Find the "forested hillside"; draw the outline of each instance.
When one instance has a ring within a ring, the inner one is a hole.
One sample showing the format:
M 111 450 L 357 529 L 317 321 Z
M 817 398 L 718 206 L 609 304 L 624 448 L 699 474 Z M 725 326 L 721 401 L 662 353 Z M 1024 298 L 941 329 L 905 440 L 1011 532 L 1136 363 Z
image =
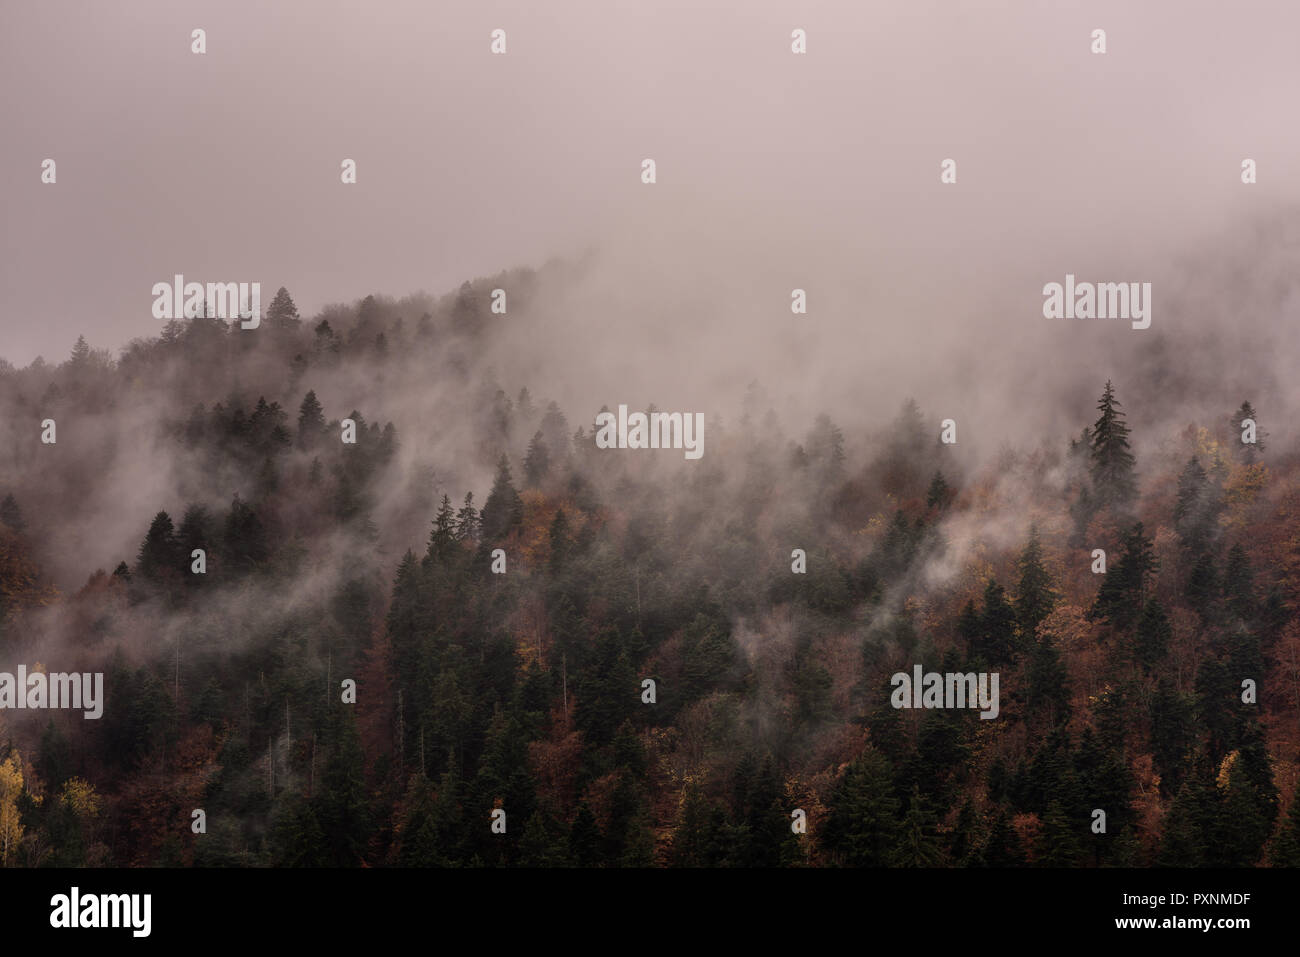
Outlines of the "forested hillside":
M 443 299 L 366 299 L 304 319 L 282 288 L 256 330 L 211 318 L 179 320 L 113 354 L 78 341 L 67 361 L 0 368 L 0 670 L 103 671 L 106 703 L 98 721 L 74 711 L 0 711 L 0 851 L 4 866 L 1300 866 L 1300 624 L 1300 459 L 1267 437 L 1271 411 L 1254 395 L 1199 396 L 1222 414 L 1179 423 L 1145 414 L 1134 382 L 1103 368 L 1070 434 L 1036 435 L 985 458 L 941 440 L 941 415 L 903 394 L 893 408 L 793 421 L 761 381 L 707 413 L 705 454 L 597 448 L 593 408 L 561 408 L 546 381 L 500 381 L 487 357 L 552 274 L 522 270 L 467 284 Z M 891 677 L 916 667 L 1000 675 L 1000 711 L 894 708 Z M 495 287 L 511 292 L 508 318 L 488 308 Z M 1258 422 L 1257 442 L 1242 442 L 1242 420 Z

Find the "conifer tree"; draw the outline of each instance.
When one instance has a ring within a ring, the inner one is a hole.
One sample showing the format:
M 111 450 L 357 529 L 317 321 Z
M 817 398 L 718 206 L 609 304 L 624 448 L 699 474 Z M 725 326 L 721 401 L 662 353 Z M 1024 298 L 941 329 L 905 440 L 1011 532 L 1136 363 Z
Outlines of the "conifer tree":
M 827 823 L 827 843 L 838 861 L 849 867 L 880 867 L 895 865 L 900 837 L 899 803 L 894 794 L 893 774 L 887 759 L 873 748 L 869 748 L 850 764 L 832 799 L 830 817 Z
M 473 497 L 472 492 L 467 492 L 462 507 L 457 511 L 455 531 L 457 541 L 465 542 L 477 542 L 480 532 L 480 523 L 478 510 L 473 504 Z
M 539 429 L 535 433 L 527 449 L 524 465 L 526 487 L 533 488 L 540 486 L 550 471 L 550 462 L 549 451 L 541 430 Z
M 428 565 L 433 563 L 445 564 L 451 559 L 458 549 L 455 532 L 454 515 L 449 496 L 445 493 L 433 522 L 433 529 L 430 535 L 424 562 Z
M 1118 629 L 1127 629 L 1136 623 L 1144 606 L 1150 580 L 1159 569 L 1159 562 L 1154 553 L 1154 542 L 1145 537 L 1143 524 L 1137 521 L 1125 536 L 1121 556 L 1104 576 L 1096 598 L 1088 614 L 1091 620 L 1104 619 Z
M 513 484 L 508 458 L 502 453 L 498 463 L 497 473 L 494 483 L 480 515 L 483 538 L 489 542 L 494 542 L 504 537 L 515 528 L 523 524 L 523 508 L 522 501 Z
M 315 447 L 326 429 L 326 425 L 322 407 L 317 398 L 315 392 L 312 390 L 307 392 L 300 406 L 297 430 L 297 443 L 300 449 L 309 449 Z
M 1091 477 L 1095 499 L 1100 506 L 1111 505 L 1122 507 L 1130 503 L 1136 494 L 1135 461 L 1131 453 L 1128 439 L 1130 431 L 1112 385 L 1108 379 L 1098 405 L 1099 417 L 1092 428 L 1090 454 Z
M 1052 586 L 1052 580 L 1043 563 L 1041 546 L 1037 526 L 1031 526 L 1029 539 L 1018 561 L 1020 576 L 1015 608 L 1024 644 L 1032 643 L 1039 626 L 1051 613 L 1057 602 L 1058 596 Z
M 153 520 L 138 553 L 137 562 L 137 572 L 146 579 L 157 582 L 180 578 L 183 568 L 183 560 L 171 517 L 164 511 L 160 511 Z
M 927 508 L 938 508 L 942 510 L 947 506 L 951 497 L 952 491 L 941 471 L 936 470 L 930 484 L 926 497 Z
M 266 321 L 269 328 L 281 330 L 292 330 L 300 327 L 301 321 L 295 305 L 286 288 L 282 286 L 277 291 L 267 309 L 266 316 Z

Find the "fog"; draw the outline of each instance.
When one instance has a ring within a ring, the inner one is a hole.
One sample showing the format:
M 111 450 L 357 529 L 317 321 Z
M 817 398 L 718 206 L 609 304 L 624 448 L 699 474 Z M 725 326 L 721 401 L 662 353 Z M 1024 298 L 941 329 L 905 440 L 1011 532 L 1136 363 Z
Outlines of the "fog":
M 903 398 L 914 395 L 931 423 L 955 418 L 962 453 L 986 464 L 998 450 L 1060 444 L 1090 422 L 1101 383 L 1112 378 L 1129 413 L 1140 461 L 1181 429 L 1252 399 L 1279 445 L 1294 437 L 1300 137 L 1288 115 L 1299 72 L 1292 47 L 1300 12 L 1285 3 L 1162 5 L 1009 3 L 957 10 L 950 4 L 606 3 L 189 4 L 8 6 L 0 16 L 0 144 L 5 222 L 0 288 L 4 359 L 63 361 L 78 335 L 115 355 L 130 340 L 159 334 L 149 288 L 179 272 L 194 281 L 261 281 L 264 303 L 284 284 L 307 321 L 374 292 L 410 323 L 466 280 L 520 268 L 541 270 L 492 329 L 470 384 L 408 362 L 390 372 L 366 363 L 292 382 L 250 357 L 235 380 L 207 392 L 187 382 L 141 382 L 132 401 L 62 428 L 98 448 L 98 472 L 53 478 L 34 503 L 96 517 L 52 532 L 45 555 L 64 588 L 130 554 L 153 512 L 198 500 L 223 505 L 248 477 L 206 474 L 158 436 L 165 422 L 232 392 L 278 399 L 292 416 L 303 391 L 316 388 L 331 420 L 356 408 L 399 429 L 402 466 L 386 480 L 385 554 L 417 542 L 404 489 L 427 467 L 439 492 L 484 494 L 491 470 L 465 454 L 495 386 L 558 401 L 573 427 L 587 425 L 602 404 L 694 411 L 732 423 L 750 382 L 761 385 L 786 436 L 802 437 L 816 414 L 827 411 L 856 444 L 889 423 Z M 1136 331 L 1124 320 L 1045 320 L 1042 287 L 1071 273 L 1081 281 L 1152 282 L 1152 328 Z M 8 484 L 34 485 L 27 413 L 8 417 Z M 508 54 L 488 52 L 494 28 L 507 31 Z M 790 313 L 793 289 L 807 290 L 808 315 Z M 791 54 L 793 28 L 807 30 L 808 54 Z M 340 183 L 342 159 L 357 160 L 357 184 Z M 940 161 L 957 160 L 957 183 L 940 183 Z M 1243 158 L 1258 162 L 1259 183 L 1241 183 Z M 1094 28 L 1107 30 L 1106 55 L 1089 52 Z M 41 183 L 41 160 L 57 160 L 57 183 Z M 207 53 L 189 51 L 193 28 L 206 29 Z M 641 183 L 642 159 L 656 160 L 657 183 Z

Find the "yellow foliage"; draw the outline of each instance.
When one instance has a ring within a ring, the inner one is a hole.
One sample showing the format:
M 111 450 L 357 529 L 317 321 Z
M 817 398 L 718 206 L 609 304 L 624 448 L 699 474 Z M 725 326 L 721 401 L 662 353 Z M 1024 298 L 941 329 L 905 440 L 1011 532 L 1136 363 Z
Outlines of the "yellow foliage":
M 1217 788 L 1226 789 L 1229 784 L 1232 769 L 1235 764 L 1238 757 L 1238 751 L 1234 750 L 1226 755 L 1221 765 L 1216 781 Z
M 1224 498 L 1228 509 L 1223 523 L 1229 527 L 1238 527 L 1245 523 L 1247 511 L 1268 482 L 1269 476 L 1267 468 L 1261 463 L 1253 463 L 1233 469 L 1224 487 Z
M 22 767 L 20 755 L 15 750 L 0 767 L 0 866 L 7 866 L 11 855 L 15 853 L 24 834 L 17 805 L 17 799 L 22 793 L 24 782 L 22 774 Z
M 72 777 L 65 782 L 60 799 L 61 804 L 71 809 L 79 819 L 89 819 L 97 816 L 101 808 L 101 801 L 93 786 L 88 782 L 78 777 Z
M 1212 460 L 1219 450 L 1219 443 L 1212 435 L 1208 429 L 1202 427 L 1197 430 L 1196 439 L 1196 451 L 1199 456 L 1203 456 Z

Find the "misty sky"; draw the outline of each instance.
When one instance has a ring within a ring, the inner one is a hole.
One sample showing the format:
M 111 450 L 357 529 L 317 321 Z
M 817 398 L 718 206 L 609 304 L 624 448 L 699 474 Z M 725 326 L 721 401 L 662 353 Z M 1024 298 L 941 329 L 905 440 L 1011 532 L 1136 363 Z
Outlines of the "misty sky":
M 15 364 L 66 358 L 78 334 L 115 353 L 132 337 L 157 334 L 150 287 L 179 273 L 194 281 L 261 281 L 265 297 L 285 284 L 304 313 L 371 293 L 447 292 L 465 279 L 602 249 L 607 269 L 546 333 L 591 351 L 592 399 L 609 383 L 629 383 L 631 361 L 596 344 L 625 341 L 643 370 L 740 389 L 749 375 L 766 370 L 772 393 L 796 395 L 838 362 L 844 402 L 876 374 L 901 367 L 925 382 L 923 354 L 947 344 L 957 353 L 1005 348 L 1068 361 L 1085 342 L 1138 351 L 1178 328 L 1166 271 L 1185 256 L 1230 257 L 1253 217 L 1290 206 L 1300 193 L 1300 130 L 1294 121 L 1300 6 L 1287 2 L 1231 3 L 671 2 L 81 3 L 0 3 L 0 207 L 5 225 L 0 267 L 0 354 Z M 1071 271 L 1095 280 L 1156 280 L 1154 334 L 1143 342 L 1121 324 L 1055 325 L 1041 316 L 1041 287 Z M 795 286 L 808 288 L 810 316 L 793 326 L 788 297 Z M 490 30 L 507 30 L 509 54 L 489 54 Z M 808 55 L 790 54 L 790 30 L 808 30 Z M 957 159 L 958 184 L 940 185 L 939 162 Z M 1259 184 L 1240 184 L 1242 158 L 1259 162 Z M 340 161 L 358 161 L 358 185 L 340 184 Z M 640 184 L 640 161 L 657 160 L 658 184 Z M 1108 54 L 1090 54 L 1091 30 L 1107 30 Z M 207 54 L 190 53 L 192 28 L 207 30 Z M 57 160 L 57 185 L 39 182 L 44 158 Z M 1228 316 L 1225 306 L 1209 322 L 1267 321 Z M 1237 372 L 1247 381 L 1260 377 L 1247 361 Z

